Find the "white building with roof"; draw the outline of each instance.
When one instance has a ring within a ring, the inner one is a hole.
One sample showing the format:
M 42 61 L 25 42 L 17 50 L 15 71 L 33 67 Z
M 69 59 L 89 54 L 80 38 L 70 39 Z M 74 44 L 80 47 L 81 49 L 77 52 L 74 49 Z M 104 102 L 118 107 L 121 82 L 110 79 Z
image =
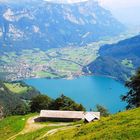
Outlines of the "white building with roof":
M 85 120 L 86 122 L 90 122 L 95 120 L 99 120 L 100 118 L 100 112 L 92 112 L 76 111 L 68 111 L 52 110 L 41 110 L 40 113 L 39 117 L 34 120 L 37 121 L 64 121 L 68 122 L 72 121 Z

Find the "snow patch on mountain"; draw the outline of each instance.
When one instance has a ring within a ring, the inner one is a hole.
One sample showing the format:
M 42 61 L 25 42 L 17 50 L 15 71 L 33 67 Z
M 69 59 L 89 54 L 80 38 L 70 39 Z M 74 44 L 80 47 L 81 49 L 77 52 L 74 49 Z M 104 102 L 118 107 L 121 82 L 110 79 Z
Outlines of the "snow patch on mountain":
M 44 0 L 44 1 L 56 3 L 67 4 L 78 3 L 87 2 L 89 0 Z

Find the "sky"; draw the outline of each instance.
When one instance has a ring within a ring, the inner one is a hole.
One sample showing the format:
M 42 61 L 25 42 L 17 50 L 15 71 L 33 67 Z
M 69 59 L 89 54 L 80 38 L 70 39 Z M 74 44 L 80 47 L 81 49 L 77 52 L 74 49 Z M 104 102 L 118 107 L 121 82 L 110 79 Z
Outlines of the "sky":
M 98 0 L 103 7 L 105 7 L 105 8 L 110 10 L 115 17 L 125 24 L 131 26 L 136 26 L 140 25 L 140 0 Z

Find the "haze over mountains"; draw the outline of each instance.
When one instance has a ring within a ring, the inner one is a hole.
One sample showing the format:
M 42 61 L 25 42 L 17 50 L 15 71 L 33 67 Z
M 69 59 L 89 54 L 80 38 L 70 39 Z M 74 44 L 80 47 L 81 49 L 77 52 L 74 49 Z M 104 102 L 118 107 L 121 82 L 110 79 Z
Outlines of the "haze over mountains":
M 3 3 L 0 3 L 0 44 L 1 48 L 8 50 L 12 48 L 17 50 L 23 48 L 31 48 L 36 47 L 44 49 L 49 48 L 57 47 L 76 46 L 83 46 L 94 41 L 98 41 L 105 38 L 117 35 L 126 29 L 125 27 L 113 17 L 111 13 L 103 8 L 96 2 L 92 0 L 87 1 L 73 4 L 59 4 L 45 1 L 41 0 L 35 1 L 30 1 L 22 1 L 22 4 L 11 1 Z
M 124 24 L 130 28 L 134 28 L 136 26 L 140 27 L 140 14 L 137 13 L 140 13 L 140 1 L 138 0 L 98 0 L 103 7 L 111 11 L 113 15 L 114 16 L 120 21 Z

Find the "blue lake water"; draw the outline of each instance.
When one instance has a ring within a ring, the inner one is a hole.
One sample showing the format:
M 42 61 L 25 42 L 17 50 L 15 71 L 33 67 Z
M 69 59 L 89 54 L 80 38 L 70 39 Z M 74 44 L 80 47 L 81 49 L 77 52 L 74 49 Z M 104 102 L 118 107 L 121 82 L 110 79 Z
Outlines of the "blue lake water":
M 127 92 L 127 88 L 124 87 L 124 85 L 113 79 L 107 77 L 93 76 L 82 76 L 82 77 L 75 79 L 71 80 L 61 79 L 47 79 L 43 78 L 35 79 L 31 79 L 25 80 L 26 83 L 33 86 L 38 89 L 41 93 L 46 94 L 51 97 L 54 98 L 56 98 L 62 94 L 62 93 L 67 96 L 71 98 L 77 102 L 80 103 L 85 106 L 87 110 L 95 108 L 96 104 L 99 104 L 104 106 L 112 113 L 118 112 L 119 110 L 123 110 L 126 105 L 125 103 L 121 101 L 120 97 L 121 95 L 126 93 Z

